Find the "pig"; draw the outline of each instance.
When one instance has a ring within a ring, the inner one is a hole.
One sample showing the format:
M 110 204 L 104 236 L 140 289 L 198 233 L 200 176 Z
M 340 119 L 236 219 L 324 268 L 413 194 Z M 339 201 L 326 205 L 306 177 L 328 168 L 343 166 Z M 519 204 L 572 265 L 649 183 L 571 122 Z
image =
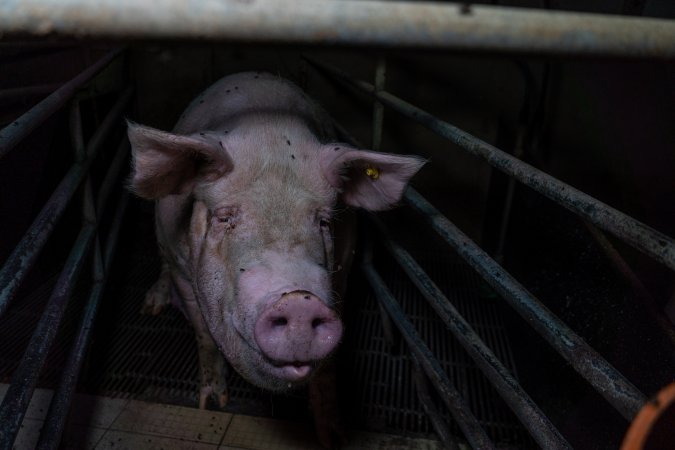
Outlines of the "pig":
M 169 303 L 181 309 L 194 328 L 198 347 L 200 380 L 199 407 L 205 409 L 210 398 L 223 408 L 228 400 L 226 377 L 228 365 L 254 386 L 280 393 L 314 380 L 310 386 L 310 398 L 316 416 L 323 402 L 311 397 L 323 395 L 327 377 L 313 377 L 338 346 L 344 329 L 338 311 L 352 254 L 353 238 L 348 229 L 352 220 L 341 219 L 339 213 L 351 207 L 377 211 L 395 206 L 410 179 L 425 162 L 417 156 L 401 156 L 358 149 L 336 141 L 331 120 L 325 112 L 298 87 L 284 79 L 268 73 L 248 72 L 225 76 L 197 97 L 188 107 L 170 133 L 130 122 L 127 131 L 132 148 L 133 170 L 129 188 L 140 197 L 155 201 L 155 229 L 162 261 L 161 274 L 146 296 L 143 311 L 156 315 Z M 323 445 L 329 440 L 324 419 L 314 418 Z

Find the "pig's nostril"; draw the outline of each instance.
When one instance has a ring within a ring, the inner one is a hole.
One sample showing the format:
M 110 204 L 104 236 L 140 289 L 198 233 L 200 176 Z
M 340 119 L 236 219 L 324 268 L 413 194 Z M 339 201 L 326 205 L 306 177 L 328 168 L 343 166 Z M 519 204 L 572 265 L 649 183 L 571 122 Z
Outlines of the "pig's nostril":
M 263 310 L 255 324 L 254 337 L 262 355 L 283 371 L 282 376 L 292 381 L 308 376 L 314 363 L 328 356 L 335 348 L 341 339 L 342 331 L 342 324 L 336 313 L 323 303 L 319 298 L 304 291 L 294 291 L 286 294 Z M 310 297 L 306 301 L 305 296 Z
M 272 319 L 271 323 L 273 327 L 279 327 L 286 326 L 288 322 L 287 318 L 282 317 L 278 318 Z

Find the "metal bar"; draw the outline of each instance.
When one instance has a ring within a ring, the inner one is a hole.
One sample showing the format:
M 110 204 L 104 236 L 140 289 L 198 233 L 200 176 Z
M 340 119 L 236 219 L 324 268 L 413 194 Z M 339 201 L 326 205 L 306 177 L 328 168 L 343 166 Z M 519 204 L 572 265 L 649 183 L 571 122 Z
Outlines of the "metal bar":
M 93 160 L 131 98 L 132 88 L 128 87 L 110 111 L 91 139 L 87 148 L 87 158 L 81 162 L 76 162 L 66 174 L 29 228 L 0 271 L 0 316 L 5 312 L 27 272 L 32 266 L 65 209 L 84 177 Z
M 389 238 L 387 230 L 379 219 L 371 214 L 370 219 L 377 227 L 382 242 L 393 257 L 448 327 L 453 335 L 467 352 L 521 422 L 542 448 L 550 448 L 551 442 L 566 443 L 556 428 L 522 388 L 518 382 L 492 351 L 485 344 L 471 326 L 445 296 L 442 292 L 407 252 Z
M 51 34 L 123 39 L 199 39 L 329 45 L 341 44 L 392 47 L 451 49 L 479 51 L 671 58 L 675 55 L 675 23 L 669 20 L 519 8 L 434 2 L 392 2 L 380 0 L 365 0 L 357 2 L 332 0 L 296 0 L 291 3 L 277 0 L 186 2 L 179 0 L 157 0 L 153 2 L 140 2 L 133 0 L 10 0 L 0 3 L 0 33 L 7 35 L 25 33 L 41 36 Z
M 442 368 L 429 349 L 408 320 L 379 275 L 370 263 L 363 263 L 362 268 L 365 275 L 374 291 L 377 298 L 384 306 L 408 345 L 411 351 L 417 358 L 432 383 L 441 395 L 442 399 L 448 408 L 472 447 L 479 449 L 490 449 L 495 448 L 457 390 L 453 387 Z M 546 447 L 549 448 L 569 448 L 568 445 Z
M 99 188 L 96 201 L 96 205 L 106 205 L 115 183 L 119 180 L 119 175 L 121 170 L 127 163 L 128 152 L 130 147 L 128 139 L 125 136 L 121 141 L 104 179 Z M 103 213 L 103 209 L 99 208 L 97 210 L 97 220 L 100 220 Z
M 85 257 L 95 234 L 95 224 L 85 224 L 82 229 L 72 249 L 43 314 L 35 330 L 19 365 L 12 377 L 12 381 L 0 406 L 0 450 L 11 450 L 15 439 L 38 380 L 39 375 L 59 326 L 72 291 L 80 271 L 85 263 Z
M 354 80 L 338 69 L 305 57 L 313 65 L 344 84 L 375 96 L 385 105 L 427 127 L 431 130 L 473 154 L 484 159 L 494 167 L 528 186 L 564 207 L 616 236 L 675 271 L 675 240 L 569 185 L 485 142 L 386 92 L 375 92 L 374 87 L 366 82 Z
M 428 381 L 423 372 L 420 364 L 415 356 L 411 354 L 411 359 L 413 363 L 413 378 L 418 399 L 429 419 L 436 433 L 446 448 L 452 450 L 461 450 L 455 441 L 450 432 L 447 425 L 441 416 L 438 410 L 434 404 L 428 389 Z
M 119 233 L 128 202 L 128 194 L 123 193 L 119 201 L 108 236 L 104 254 L 100 255 L 100 248 L 97 248 L 94 263 L 95 283 L 90 295 L 75 343 L 66 364 L 58 387 L 51 401 L 37 447 L 39 449 L 54 449 L 58 448 L 79 375 L 90 340 L 95 319 L 98 311 L 113 258 L 116 252 Z
M 373 104 L 372 129 L 371 136 L 371 148 L 375 151 L 379 150 L 381 143 L 383 130 L 384 108 L 380 102 L 374 99 Z M 385 337 L 388 344 L 393 347 L 397 345 L 398 341 L 394 332 L 393 325 L 389 316 L 384 309 L 383 305 L 378 303 L 378 308 Z M 377 62 L 373 81 L 376 90 L 384 90 L 386 81 L 386 60 L 383 56 L 379 56 Z
M 112 51 L 55 91 L 12 123 L 0 131 L 0 159 L 4 156 L 33 130 L 69 101 L 74 94 L 80 87 L 111 62 L 122 50 L 118 49 Z M 16 5 L 11 2 L 7 3 L 3 2 L 0 6 L 0 10 L 7 9 L 23 10 L 24 4 Z M 49 8 L 45 12 L 49 14 Z M 0 29 L 0 35 L 4 34 Z M 0 21 L 4 21 L 4 16 Z
M 507 184 L 507 189 L 500 223 L 497 247 L 495 254 L 495 260 L 501 263 L 503 262 L 505 244 L 510 221 L 511 212 L 515 193 L 516 181 L 513 177 L 509 177 Z M 524 145 L 526 130 L 524 126 L 520 126 L 517 132 L 516 141 L 514 149 L 514 157 L 521 158 L 524 153 Z
M 371 147 L 373 151 L 379 151 L 381 145 L 383 128 L 384 112 L 384 108 L 380 102 L 374 98 L 373 108 L 372 144 Z M 374 89 L 378 92 L 385 90 L 386 74 L 386 61 L 384 57 L 379 57 L 375 71 L 374 84 Z
M 436 209 L 411 187 L 403 194 L 407 202 L 423 215 L 426 220 L 443 239 L 484 278 L 487 283 L 499 294 L 560 354 L 611 404 L 629 421 L 634 417 L 647 399 L 643 394 L 568 327 L 535 298 L 532 294 Z

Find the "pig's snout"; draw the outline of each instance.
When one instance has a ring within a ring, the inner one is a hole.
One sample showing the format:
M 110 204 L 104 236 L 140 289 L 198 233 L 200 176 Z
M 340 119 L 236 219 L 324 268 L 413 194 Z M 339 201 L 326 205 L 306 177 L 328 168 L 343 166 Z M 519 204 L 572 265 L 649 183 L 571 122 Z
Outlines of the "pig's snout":
M 322 303 L 320 299 L 307 291 L 295 291 L 283 295 L 280 299 L 264 310 L 256 322 L 254 335 L 257 343 L 263 354 L 281 369 L 281 375 L 290 380 L 296 380 L 306 377 L 311 370 L 311 363 L 322 359 L 335 349 L 342 335 L 342 324 L 336 313 Z

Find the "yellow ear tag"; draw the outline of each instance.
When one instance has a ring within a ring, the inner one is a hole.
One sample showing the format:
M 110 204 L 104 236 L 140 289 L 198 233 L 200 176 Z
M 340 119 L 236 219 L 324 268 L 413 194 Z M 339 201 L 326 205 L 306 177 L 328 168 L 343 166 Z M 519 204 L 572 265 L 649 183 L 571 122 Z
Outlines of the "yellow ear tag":
M 374 180 L 378 179 L 380 175 L 380 171 L 377 169 L 371 166 L 370 166 L 365 169 L 365 174 L 370 178 Z

